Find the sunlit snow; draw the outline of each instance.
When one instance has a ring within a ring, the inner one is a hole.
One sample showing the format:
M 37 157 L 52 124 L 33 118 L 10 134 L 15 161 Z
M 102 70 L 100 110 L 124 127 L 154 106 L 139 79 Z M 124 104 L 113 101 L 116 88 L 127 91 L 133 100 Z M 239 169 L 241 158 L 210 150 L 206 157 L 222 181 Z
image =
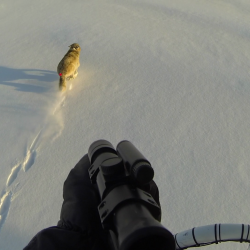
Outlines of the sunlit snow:
M 0 171 L 0 250 L 21 250 L 37 232 L 47 227 L 56 225 L 60 215 L 63 184 L 70 170 L 88 150 L 91 143 L 99 139 L 109 140 L 115 147 L 122 139 L 130 140 L 151 163 L 155 171 L 155 180 L 159 187 L 163 214 L 162 223 L 174 234 L 193 227 L 217 223 L 250 223 L 249 191 L 250 187 L 250 30 L 250 2 L 246 0 L 137 0 L 120 1 L 104 0 L 81 1 L 53 0 L 36 1 L 26 0 L 21 1 L 3 0 L 0 4 L 0 98 Z M 68 82 L 68 90 L 62 94 L 58 88 L 57 65 L 67 51 L 69 45 L 76 42 L 80 44 L 81 48 L 79 75 L 75 80 Z M 247 249 L 247 244 L 223 243 L 205 248 L 225 250 Z

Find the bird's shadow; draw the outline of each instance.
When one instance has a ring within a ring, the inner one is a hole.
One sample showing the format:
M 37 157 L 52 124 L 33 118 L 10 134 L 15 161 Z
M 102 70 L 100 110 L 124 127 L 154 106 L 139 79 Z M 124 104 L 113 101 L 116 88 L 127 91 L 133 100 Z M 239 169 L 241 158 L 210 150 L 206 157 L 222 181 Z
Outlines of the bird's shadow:
M 0 66 L 0 85 L 4 85 L 10 87 L 14 87 L 17 91 L 41 93 L 49 91 L 52 88 L 54 88 L 54 81 L 58 80 L 58 76 L 56 72 L 54 71 L 43 70 L 37 69 L 17 69 Z

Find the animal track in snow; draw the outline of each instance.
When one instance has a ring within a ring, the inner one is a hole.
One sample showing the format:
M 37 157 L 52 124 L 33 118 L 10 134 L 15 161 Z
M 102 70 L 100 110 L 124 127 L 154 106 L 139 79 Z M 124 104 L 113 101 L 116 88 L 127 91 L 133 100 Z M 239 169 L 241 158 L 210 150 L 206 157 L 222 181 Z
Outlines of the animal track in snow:
M 22 163 L 22 168 L 24 172 L 26 172 L 31 168 L 35 161 L 37 154 L 37 150 L 42 131 L 44 129 L 41 129 L 35 137 L 29 148 L 27 150 L 26 154 Z
M 20 170 L 23 170 L 26 174 L 30 168 L 33 166 L 36 160 L 37 154 L 40 148 L 45 144 L 54 140 L 61 135 L 63 128 L 63 121 L 60 112 L 58 113 L 65 104 L 66 95 L 64 93 L 56 104 L 54 108 L 48 116 L 47 120 L 43 126 L 36 135 L 33 140 L 29 147 L 27 147 L 26 152 L 23 159 L 19 161 L 12 167 L 9 175 L 6 181 L 6 187 L 2 191 L 0 195 L 0 231 L 4 224 L 8 215 L 11 204 L 12 199 L 14 199 L 15 195 L 15 191 L 19 183 L 14 184 L 18 177 Z
M 15 165 L 11 170 L 11 172 L 7 180 L 6 185 L 8 187 L 10 186 L 17 177 L 18 174 L 21 168 L 21 165 L 23 165 L 19 163 Z
M 11 198 L 13 194 L 13 190 L 11 191 L 10 191 L 12 183 L 16 180 L 21 169 L 25 172 L 29 170 L 31 168 L 35 161 L 36 155 L 36 151 L 35 147 L 40 136 L 41 131 L 40 131 L 33 141 L 24 158 L 23 161 L 18 163 L 14 166 L 13 166 L 9 175 L 6 182 L 6 189 L 2 191 L 2 196 L 0 199 L 0 231 L 6 219 L 10 208 L 11 202 Z M 16 184 L 14 188 L 15 188 L 19 185 Z
M 28 150 L 28 151 L 25 158 L 23 163 L 23 167 L 22 167 L 24 172 L 26 172 L 31 168 L 35 161 L 36 155 L 37 155 L 36 150 L 30 151 L 32 150 Z
M 10 208 L 12 192 L 10 191 L 8 192 L 6 192 L 1 199 L 0 204 L 0 231 L 5 221 L 8 214 L 9 208 Z

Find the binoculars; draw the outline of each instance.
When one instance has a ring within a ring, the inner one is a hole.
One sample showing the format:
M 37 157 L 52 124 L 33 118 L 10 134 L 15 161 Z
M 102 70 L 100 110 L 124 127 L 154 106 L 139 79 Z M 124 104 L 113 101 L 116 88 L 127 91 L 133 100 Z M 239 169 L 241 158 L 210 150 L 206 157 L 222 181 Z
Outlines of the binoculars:
M 121 141 L 115 150 L 111 143 L 105 140 L 98 140 L 91 144 L 88 151 L 88 155 L 91 165 L 88 171 L 92 184 L 97 185 L 100 197 L 100 203 L 98 207 L 101 222 L 104 229 L 109 231 L 111 240 L 111 247 L 114 250 L 175 250 L 175 239 L 171 232 L 166 229 L 160 222 L 161 214 L 161 209 L 152 196 L 142 189 L 153 179 L 154 171 L 150 163 L 132 143 L 128 141 Z

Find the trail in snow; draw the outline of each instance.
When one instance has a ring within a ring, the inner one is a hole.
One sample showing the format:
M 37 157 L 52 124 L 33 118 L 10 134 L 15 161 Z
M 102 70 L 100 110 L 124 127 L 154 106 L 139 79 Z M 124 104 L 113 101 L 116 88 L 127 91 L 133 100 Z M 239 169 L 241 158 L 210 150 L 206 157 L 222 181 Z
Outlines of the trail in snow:
M 53 109 L 49 111 L 48 116 L 45 123 L 39 131 L 34 137 L 30 145 L 26 150 L 26 153 L 23 158 L 14 165 L 11 169 L 10 173 L 7 178 L 5 188 L 2 190 L 0 198 L 0 231 L 3 226 L 7 217 L 11 204 L 13 195 L 15 194 L 17 186 L 19 185 L 18 176 L 21 170 L 26 173 L 31 169 L 35 162 L 38 155 L 39 150 L 45 145 L 54 141 L 57 137 L 61 135 L 63 128 L 63 123 L 62 119 L 61 108 L 64 107 L 66 98 L 66 93 L 59 94 L 59 96 Z M 16 181 L 16 184 L 13 183 Z M 71 86 L 72 89 L 72 83 Z

